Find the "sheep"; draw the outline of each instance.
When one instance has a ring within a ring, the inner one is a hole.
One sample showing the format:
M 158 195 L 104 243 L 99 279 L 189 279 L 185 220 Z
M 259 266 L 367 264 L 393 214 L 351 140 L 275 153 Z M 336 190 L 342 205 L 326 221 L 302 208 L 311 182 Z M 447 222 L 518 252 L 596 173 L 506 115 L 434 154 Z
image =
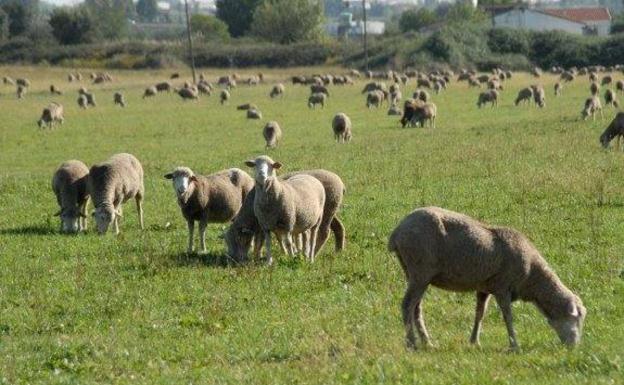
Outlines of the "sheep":
M 414 123 L 412 119 L 416 111 L 416 109 L 424 105 L 424 102 L 419 99 L 407 99 L 404 103 L 403 115 L 400 121 L 403 128 L 407 125 L 413 126 Z
M 403 112 L 402 111 L 398 105 L 394 104 L 392 104 L 388 110 L 387 115 L 392 116 L 401 116 Z
M 235 79 L 231 79 L 226 85 L 226 89 L 230 90 L 237 87 L 237 83 Z
M 349 72 L 349 75 L 355 78 L 360 78 L 361 76 L 361 72 L 355 69 L 351 69 Z
M 26 88 L 30 87 L 31 84 L 29 80 L 25 78 L 19 78 L 15 80 L 15 84 L 18 86 L 22 86 L 22 87 Z
M 77 72 L 74 75 L 76 81 L 82 81 L 83 78 L 81 73 Z
M 302 85 L 306 83 L 306 78 L 303 76 L 293 76 L 291 79 L 293 85 L 299 84 L 303 84 Z
M 487 86 L 488 89 L 499 90 L 503 91 L 503 86 L 500 82 L 500 81 L 496 79 L 493 79 L 488 81 Z
M 122 93 L 118 92 L 115 92 L 113 96 L 113 100 L 115 105 L 120 105 L 118 106 L 124 107 L 126 106 L 126 102 L 124 97 Z
M 270 121 L 264 126 L 263 131 L 263 136 L 265 140 L 266 144 L 266 148 L 275 148 L 278 144 L 281 139 L 282 135 L 282 131 L 280 125 L 275 121 Z
M 114 155 L 105 162 L 94 165 L 90 168 L 88 180 L 88 191 L 95 208 L 94 215 L 98 232 L 101 236 L 106 233 L 111 223 L 114 223 L 115 233 L 119 235 L 119 219 L 122 215 L 122 204 L 130 199 L 135 198 L 140 224 L 140 228 L 144 230 L 143 209 L 142 203 L 144 196 L 143 169 L 137 158 L 130 154 L 121 153 Z
M 567 71 L 562 73 L 561 72 L 560 79 L 563 81 L 570 82 L 574 80 L 575 78 L 573 73 Z
M 57 86 L 54 85 L 50 85 L 50 93 L 54 95 L 62 95 L 63 93 L 62 91 L 55 87 Z
M 224 90 L 221 91 L 220 96 L 220 104 L 225 104 L 230 98 L 230 93 L 229 91 L 224 89 Z
M 389 101 L 391 105 L 396 105 L 400 102 L 402 98 L 402 94 L 400 90 L 395 91 L 397 92 L 390 93 L 390 97 Z
M 591 95 L 596 95 L 599 93 L 600 87 L 597 82 L 592 82 L 590 86 L 590 89 Z
M 170 92 L 173 88 L 172 84 L 169 82 L 160 82 L 149 88 L 152 88 L 156 90 L 158 92 Z
M 328 98 L 329 96 L 329 92 L 326 86 L 322 85 L 312 85 L 310 86 L 311 94 L 315 94 L 320 93 L 325 94 Z
M 27 88 L 21 85 L 18 85 L 16 91 L 16 95 L 18 99 L 23 99 L 27 91 Z
M 10 77 L 7 76 L 3 77 L 3 84 L 6 85 L 15 85 L 15 80 L 14 80 Z
M 69 73 L 67 76 L 68 83 L 69 81 L 70 83 L 75 81 L 76 79 L 74 75 L 75 74 Z
M 518 299 L 534 303 L 546 317 L 563 344 L 574 345 L 580 343 L 586 310 L 580 298 L 571 292 L 561 281 L 532 243 L 522 233 L 510 228 L 489 226 L 465 215 L 436 207 L 418 208 L 404 218 L 397 226 L 389 237 L 388 246 L 389 251 L 395 253 L 409 283 L 402 304 L 403 321 L 406 331 L 406 342 L 409 347 L 416 349 L 417 345 L 414 330 L 415 325 L 423 344 L 430 345 L 430 338 L 424 324 L 422 313 L 422 298 L 429 285 L 456 292 L 475 291 L 477 299 L 475 320 L 470 340 L 472 344 L 479 345 L 482 320 L 486 310 L 489 297 L 493 295 L 502 313 L 507 329 L 511 348 L 517 351 L 518 347 L 512 319 L 512 302 Z
M 617 108 L 619 105 L 616 94 L 615 93 L 612 89 L 607 89 L 605 92 L 604 96 L 605 100 L 605 105 L 615 107 Z
M 70 160 L 61 164 L 53 175 L 52 182 L 52 189 L 56 197 L 57 202 L 60 208 L 58 212 L 54 215 L 60 217 L 61 222 L 60 227 L 60 232 L 71 233 L 75 233 L 79 231 L 86 231 L 87 227 L 87 216 L 86 214 L 89 196 L 87 192 L 87 182 L 89 170 L 83 162 L 76 160 Z
M 383 102 L 384 100 L 384 95 L 381 91 L 377 90 L 376 91 L 372 91 L 367 94 L 366 105 L 369 109 L 373 107 L 379 108 Z
M 616 137 L 619 139 L 617 141 L 620 148 L 622 143 L 621 140 L 624 136 L 624 112 L 618 112 L 614 119 L 600 136 L 600 142 L 603 148 L 608 148 L 610 142 Z
M 199 82 L 196 86 L 198 91 L 200 94 L 210 96 L 212 91 L 210 87 L 205 83 L 201 82 Z
M 323 93 L 313 93 L 308 99 L 308 106 L 310 109 L 315 108 L 317 107 L 315 106 L 320 104 L 323 109 L 324 107 L 327 99 L 327 95 Z
M 170 79 L 178 79 L 180 76 L 180 74 L 178 73 L 173 73 L 170 75 Z M 203 75 L 202 73 L 201 75 Z
M 255 109 L 249 109 L 246 114 L 247 118 L 248 119 L 252 119 L 257 120 L 262 119 L 262 114 L 259 110 Z
M 480 83 L 486 83 L 490 81 L 490 76 L 488 75 L 482 75 L 476 78 L 479 82 Z
M 53 128 L 54 123 L 58 122 L 61 126 L 64 122 L 64 111 L 63 106 L 57 103 L 53 102 L 44 108 L 41 116 L 37 123 L 40 129 L 46 126 L 49 128 Z
M 247 104 L 244 104 L 237 106 L 237 110 L 244 110 L 257 109 L 257 107 L 255 104 L 249 103 L 245 103 Z
M 530 104 L 532 99 L 533 99 L 533 92 L 532 88 L 528 87 L 520 90 L 517 97 L 515 101 L 515 105 L 517 106 L 522 102 L 527 102 L 527 104 Z
M 332 127 L 334 135 L 336 142 L 341 143 L 349 142 L 352 137 L 352 124 L 350 118 L 346 114 L 342 113 L 337 113 L 334 117 L 332 121 Z
M 414 126 L 418 124 L 423 128 L 425 127 L 425 123 L 428 119 L 431 128 L 435 128 L 435 123 L 437 112 L 437 108 L 435 104 L 430 102 L 417 105 L 412 115 L 411 122 Z
M 542 70 L 538 67 L 534 67 L 531 72 L 533 76 L 537 78 L 541 77 L 542 73 Z
M 293 257 L 294 251 L 292 237 L 303 233 L 304 243 L 304 255 L 313 263 L 316 253 L 316 239 L 322 220 L 326 197 L 324 188 L 319 180 L 309 175 L 300 174 L 283 181 L 276 177 L 275 170 L 280 169 L 282 165 L 266 156 L 261 156 L 245 162 L 247 166 L 255 169 L 255 188 L 254 211 L 264 235 L 265 244 L 268 264 L 271 265 L 273 261 L 271 253 L 271 232 L 275 233 L 285 243 L 288 253 Z
M 77 100 L 78 106 L 83 109 L 86 109 L 88 106 L 88 102 L 87 98 L 84 94 L 80 94 Z
M 189 167 L 176 167 L 173 172 L 167 173 L 164 177 L 171 180 L 177 196 L 177 200 L 188 227 L 188 253 L 192 253 L 194 246 L 194 225 L 195 221 L 199 222 L 200 247 L 202 252 L 206 252 L 205 231 L 208 223 L 224 223 L 232 221 L 240 210 L 247 195 L 254 185 L 253 179 L 245 172 L 236 168 L 227 169 L 207 176 L 196 175 Z
M 279 84 L 274 85 L 272 89 L 271 90 L 270 95 L 269 93 L 270 98 L 274 98 L 278 96 L 282 97 L 284 96 L 285 88 L 283 84 L 281 83 L 277 83 Z
M 388 89 L 385 83 L 381 82 L 369 82 L 371 83 L 367 83 L 361 93 L 363 94 L 374 91 L 379 90 L 388 92 Z
M 498 102 L 498 91 L 494 90 L 489 90 L 480 94 L 478 98 L 477 106 L 480 108 L 486 104 L 487 103 L 491 103 L 492 108 L 493 107 L 497 106 Z
M 95 97 L 93 93 L 89 93 L 83 86 L 79 90 L 79 95 L 84 97 L 86 100 L 86 106 L 91 106 L 95 107 L 96 105 Z M 78 103 L 80 106 L 81 101 L 79 96 Z
M 436 81 L 433 86 L 433 89 L 436 94 L 440 94 L 439 93 L 443 88 L 442 83 L 438 81 Z
M 563 86 L 562 85 L 560 82 L 556 82 L 554 85 L 554 92 L 555 96 L 560 96 L 562 93 Z
M 199 98 L 198 92 L 197 88 L 191 87 L 185 87 L 178 90 L 178 95 L 184 100 L 189 100 L 187 99 L 194 100 L 198 100 Z
M 541 108 L 545 107 L 545 92 L 542 86 L 540 85 L 532 85 L 531 88 L 532 88 L 534 100 L 535 104 Z
M 601 106 L 600 98 L 596 95 L 586 99 L 582 113 L 583 120 L 585 120 L 591 115 L 593 120 L 595 120 L 595 114 L 599 111 L 601 115 L 601 119 L 603 117 L 602 104 Z
M 590 82 L 597 82 L 598 78 L 597 79 L 597 74 L 594 72 L 590 72 L 589 77 Z
M 256 76 L 255 75 L 250 77 L 246 80 L 246 83 L 250 86 L 255 86 L 259 84 L 260 83 L 260 79 Z
M 418 89 L 413 93 L 413 97 L 414 99 L 418 99 L 426 103 L 427 102 L 430 100 L 430 97 L 427 91 L 420 89 Z
M 417 87 L 423 87 L 431 89 L 432 87 L 432 85 L 429 79 L 417 79 Z
M 613 80 L 611 76 L 609 75 L 607 75 L 603 77 L 601 81 L 601 85 L 609 85 L 611 84 Z
M 339 176 L 329 171 L 320 169 L 303 171 L 286 174 L 282 179 L 286 179 L 301 174 L 309 175 L 317 179 L 323 186 L 326 195 L 321 224 L 319 228 L 315 247 L 317 255 L 328 239 L 330 231 L 335 235 L 335 252 L 341 252 L 345 246 L 345 229 L 337 214 L 342 202 L 345 191 L 344 183 Z M 229 256 L 239 262 L 246 261 L 248 252 L 253 242 L 255 257 L 259 258 L 262 245 L 262 230 L 254 213 L 255 187 L 248 194 L 239 213 L 226 232 L 224 237 Z

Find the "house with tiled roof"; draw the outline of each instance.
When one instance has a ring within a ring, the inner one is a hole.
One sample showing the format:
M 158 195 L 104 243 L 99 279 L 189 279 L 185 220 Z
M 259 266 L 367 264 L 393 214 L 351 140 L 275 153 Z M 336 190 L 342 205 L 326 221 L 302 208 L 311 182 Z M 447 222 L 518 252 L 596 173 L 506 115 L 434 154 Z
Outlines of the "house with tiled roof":
M 493 25 L 496 27 L 505 27 L 538 31 L 559 30 L 577 34 L 585 34 L 608 35 L 611 27 L 611 15 L 608 8 L 602 7 L 564 8 L 531 8 L 524 6 L 510 7 L 489 10 L 492 14 Z

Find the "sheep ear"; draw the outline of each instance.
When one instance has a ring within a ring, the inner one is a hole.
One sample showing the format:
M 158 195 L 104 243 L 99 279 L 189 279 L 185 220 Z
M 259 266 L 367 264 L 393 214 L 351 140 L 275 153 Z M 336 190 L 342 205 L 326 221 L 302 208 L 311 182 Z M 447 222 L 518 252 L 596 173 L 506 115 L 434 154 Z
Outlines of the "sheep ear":
M 198 181 L 197 180 L 197 177 L 194 175 L 189 178 L 189 179 L 194 182 Z
M 283 165 L 279 162 L 274 162 L 272 166 L 273 169 L 280 169 L 282 166 Z
M 173 173 L 167 173 L 169 174 L 165 174 L 164 177 L 164 178 L 169 179 L 173 179 Z
M 255 167 L 255 161 L 251 160 L 247 160 L 249 161 L 245 161 L 245 164 L 249 167 L 253 167 L 251 168 Z

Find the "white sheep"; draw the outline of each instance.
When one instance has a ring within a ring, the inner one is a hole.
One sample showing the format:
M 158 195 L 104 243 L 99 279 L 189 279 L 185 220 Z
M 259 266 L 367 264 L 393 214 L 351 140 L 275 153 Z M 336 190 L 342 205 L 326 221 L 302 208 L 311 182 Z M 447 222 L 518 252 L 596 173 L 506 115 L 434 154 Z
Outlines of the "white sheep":
M 43 128 L 46 126 L 49 128 L 53 128 L 54 123 L 58 122 L 61 126 L 64 122 L 64 111 L 63 106 L 57 103 L 52 102 L 44 109 L 38 123 L 39 128 Z
M 275 148 L 278 144 L 281 139 L 282 135 L 282 131 L 280 125 L 275 121 L 270 121 L 264 126 L 263 131 L 263 136 L 265 140 L 266 144 L 266 148 Z
M 338 143 L 343 142 L 341 143 L 349 142 L 352 137 L 352 124 L 350 118 L 346 114 L 342 113 L 337 113 L 334 117 L 332 121 L 332 127 L 335 139 Z
M 86 213 L 89 196 L 87 190 L 87 182 L 89 170 L 83 162 L 76 160 L 70 160 L 61 164 L 54 174 L 52 180 L 52 189 L 56 197 L 57 202 L 60 208 L 55 215 L 60 217 L 61 221 L 61 232 L 75 233 L 79 231 L 85 231 L 87 228 L 87 217 Z

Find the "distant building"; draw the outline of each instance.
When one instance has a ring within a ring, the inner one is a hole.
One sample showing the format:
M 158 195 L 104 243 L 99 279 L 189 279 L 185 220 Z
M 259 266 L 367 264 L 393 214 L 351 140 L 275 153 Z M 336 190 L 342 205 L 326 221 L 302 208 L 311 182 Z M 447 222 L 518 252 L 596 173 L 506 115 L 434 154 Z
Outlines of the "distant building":
M 611 24 L 611 16 L 608 8 L 602 7 L 568 8 L 529 8 L 525 6 L 518 7 L 494 8 L 487 10 L 493 13 L 493 25 L 496 27 L 505 27 L 538 31 L 559 30 L 575 34 L 590 35 L 609 35 Z
M 353 21 L 353 17 L 351 13 L 347 12 L 343 12 L 340 16 L 337 22 L 331 22 L 326 25 L 326 30 L 330 35 L 343 37 L 348 36 L 360 36 L 364 34 L 364 23 L 361 21 Z M 379 21 L 372 21 L 368 20 L 366 23 L 367 34 L 374 35 L 382 35 L 385 31 L 385 22 Z

